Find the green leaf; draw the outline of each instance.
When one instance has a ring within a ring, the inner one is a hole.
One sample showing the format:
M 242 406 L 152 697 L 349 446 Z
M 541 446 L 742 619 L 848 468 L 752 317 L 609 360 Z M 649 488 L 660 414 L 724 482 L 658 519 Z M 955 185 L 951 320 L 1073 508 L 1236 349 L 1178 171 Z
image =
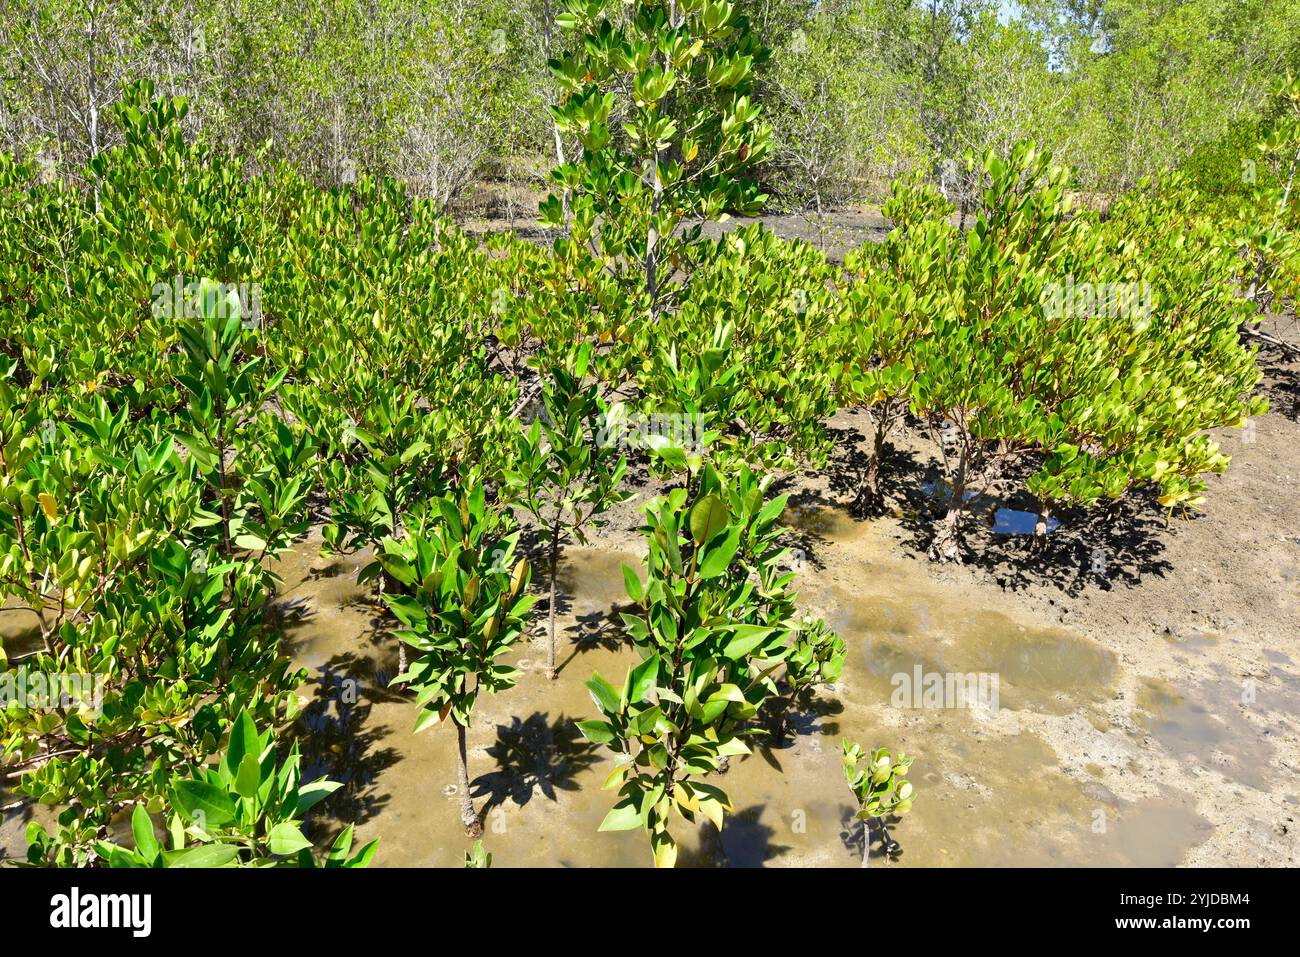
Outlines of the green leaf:
M 637 573 L 627 565 L 623 563 L 622 571 L 627 595 L 631 598 L 634 603 L 638 604 L 642 603 L 644 594 L 641 582 Z
M 261 782 L 261 769 L 258 759 L 252 754 L 245 754 L 239 766 L 234 783 L 235 790 L 241 797 L 248 798 L 255 797 Z
M 301 786 L 298 791 L 298 802 L 295 817 L 303 818 L 309 810 L 326 797 L 342 786 L 339 782 L 323 779 Z
M 132 829 L 137 851 L 147 860 L 151 860 L 156 857 L 159 851 L 159 846 L 154 831 L 152 821 L 144 805 L 136 805 L 132 815 Z
M 253 718 L 245 711 L 241 711 L 232 724 L 230 730 L 226 753 L 226 766 L 232 779 L 236 777 L 245 756 L 251 755 L 260 760 L 261 742 Z
M 642 820 L 639 808 L 628 798 L 616 805 L 608 813 L 598 828 L 598 832 L 631 830 L 642 826 Z
M 703 580 L 711 579 L 722 575 L 727 571 L 738 549 L 740 529 L 734 526 L 721 542 L 709 547 L 698 569 L 698 577 Z
M 298 824 L 290 822 L 281 822 L 273 827 L 268 836 L 268 846 L 272 854 L 279 855 L 289 855 L 294 854 L 303 849 L 312 847 L 310 843 L 302 834 Z
M 576 721 L 577 727 L 586 739 L 594 744 L 601 745 L 610 744 L 617 736 L 614 726 L 608 722 L 596 720 Z
M 597 673 L 593 673 L 593 678 L 585 683 L 590 691 L 594 703 L 605 712 L 611 714 L 618 714 L 621 710 L 621 703 L 620 696 L 617 690 Z
M 696 503 L 690 514 L 690 526 L 692 537 L 696 546 L 702 545 L 725 527 L 729 517 L 726 505 L 715 495 L 709 495 Z
M 235 821 L 236 813 L 235 801 L 226 792 L 208 783 L 187 778 L 177 783 L 174 789 L 175 803 L 193 819 L 201 813 L 205 828 L 220 827 Z
M 735 661 L 745 657 L 773 634 L 773 629 L 760 626 L 746 624 L 734 626 L 733 635 L 724 648 L 722 654 L 729 660 Z
M 659 661 L 657 656 L 653 655 L 635 667 L 629 674 L 628 683 L 628 703 L 634 703 L 643 701 L 649 692 L 656 684 Z
M 235 845 L 225 844 L 208 844 L 177 851 L 167 852 L 164 857 L 169 867 L 180 868 L 212 868 L 225 866 L 235 861 L 238 855 L 238 849 Z

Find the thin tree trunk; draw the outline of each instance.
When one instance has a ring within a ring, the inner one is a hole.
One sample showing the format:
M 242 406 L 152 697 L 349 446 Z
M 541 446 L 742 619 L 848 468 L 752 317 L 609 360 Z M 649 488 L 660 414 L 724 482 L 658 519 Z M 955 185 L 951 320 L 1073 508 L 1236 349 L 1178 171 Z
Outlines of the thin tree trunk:
M 879 478 L 884 445 L 892 417 L 887 406 L 882 407 L 876 418 L 872 444 L 872 451 L 866 467 L 863 487 L 859 495 L 858 506 L 863 511 L 878 508 L 880 504 Z
M 406 672 L 408 664 L 407 658 L 406 643 L 399 639 L 398 644 L 398 675 L 402 674 Z M 384 603 L 384 596 L 386 592 L 386 587 L 388 572 L 381 570 L 377 580 L 378 597 L 382 606 Z
M 1033 534 L 1032 544 L 1037 548 L 1045 547 L 1049 524 L 1051 504 L 1047 499 L 1039 502 L 1039 508 Z
M 871 839 L 870 818 L 864 818 L 862 823 L 864 846 L 861 867 L 865 868 L 869 867 L 869 859 Z
M 559 545 L 559 531 L 558 527 L 553 530 L 549 551 L 549 607 L 548 611 L 549 623 L 549 638 L 547 664 L 547 677 L 551 680 L 556 679 L 556 629 L 558 588 L 556 578 L 557 572 Z
M 963 441 L 946 514 L 930 548 L 929 555 L 932 560 L 961 562 L 961 521 L 963 517 L 967 466 L 967 449 Z
M 470 789 L 467 764 L 466 727 L 458 722 L 454 722 L 456 727 L 458 751 L 458 781 L 460 797 L 460 818 L 468 836 L 476 838 L 482 835 L 482 828 L 475 812 L 470 794 Z

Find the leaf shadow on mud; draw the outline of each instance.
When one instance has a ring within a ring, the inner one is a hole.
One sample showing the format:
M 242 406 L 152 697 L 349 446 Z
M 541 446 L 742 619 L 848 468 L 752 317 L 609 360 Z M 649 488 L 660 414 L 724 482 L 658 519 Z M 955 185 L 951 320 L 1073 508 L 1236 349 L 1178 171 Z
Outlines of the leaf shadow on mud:
M 783 700 L 769 698 L 770 706 L 765 707 L 759 718 L 766 733 L 752 742 L 753 750 L 778 773 L 782 772 L 778 754 L 797 745 L 800 738 L 823 736 L 829 738 L 837 737 L 841 730 L 839 722 L 827 719 L 840 715 L 845 710 L 842 702 L 828 690 L 824 693 L 806 696 L 790 707 L 782 708 Z
M 1052 586 L 1074 597 L 1090 586 L 1107 590 L 1117 585 L 1136 586 L 1145 575 L 1163 575 L 1174 567 L 1163 556 L 1168 528 L 1165 509 L 1158 505 L 1154 488 L 1139 488 L 1120 501 L 1100 503 L 1092 508 L 1058 507 L 1051 514 L 1059 524 L 1037 547 L 1029 536 L 992 533 L 999 507 L 1036 513 L 1038 503 L 1024 490 L 1024 482 L 1037 468 L 1039 463 L 1028 456 L 990 482 L 967 505 L 964 523 L 965 563 L 988 572 L 1001 587 L 1016 590 L 1033 586 Z M 884 449 L 879 483 L 880 501 L 870 514 L 894 513 L 904 534 L 900 542 L 914 557 L 924 558 L 946 509 L 943 467 L 939 454 L 901 449 L 887 439 Z M 867 517 L 855 502 L 867 466 L 866 439 L 860 429 L 828 427 L 835 444 L 825 472 L 829 490 L 841 499 L 832 501 L 814 490 L 800 490 L 797 506 L 814 511 L 824 506 L 846 509 L 856 519 Z M 806 521 L 791 532 L 793 542 L 816 567 L 822 567 L 815 550 L 827 540 L 817 532 L 815 521 Z M 905 424 L 909 432 L 923 437 L 925 425 L 909 415 Z
M 980 521 L 967 529 L 966 563 L 989 573 L 1003 589 L 1019 590 L 1035 586 L 1051 586 L 1074 598 L 1090 587 L 1108 591 L 1116 586 L 1137 587 L 1144 576 L 1163 576 L 1174 567 L 1163 555 L 1166 550 L 1164 538 L 1179 519 L 1167 519 L 1166 510 L 1157 503 L 1155 489 L 1138 489 L 1121 501 L 1099 503 L 1091 509 L 1069 507 L 1054 511 L 1052 517 L 1061 523 L 1037 545 L 1029 535 L 993 534 L 991 527 L 998 506 L 1032 512 L 1037 506 L 1027 493 L 1015 492 L 986 505 Z
M 471 782 L 471 796 L 476 799 L 487 798 L 481 812 L 484 817 L 494 808 L 509 800 L 522 808 L 538 793 L 552 801 L 557 800 L 557 791 L 578 791 L 576 777 L 600 760 L 599 749 L 581 735 L 574 720 L 561 713 L 553 722 L 545 712 L 535 712 L 524 719 L 514 716 L 509 725 L 497 724 L 495 743 L 485 750 L 496 761 L 497 770 L 479 776 Z
M 636 606 L 629 604 L 617 604 L 605 611 L 595 611 L 576 616 L 573 623 L 564 630 L 571 637 L 567 656 L 557 663 L 557 674 L 561 673 L 581 654 L 598 649 L 617 651 L 630 645 L 631 641 L 621 617 L 622 612 L 635 612 Z M 563 607 L 557 601 L 557 609 Z
M 857 809 L 850 805 L 844 805 L 840 812 L 840 841 L 858 862 L 862 859 L 865 837 L 863 822 L 856 818 Z M 869 859 L 872 863 L 885 861 L 896 862 L 902 858 L 904 850 L 893 829 L 903 820 L 899 815 L 886 815 L 885 824 L 891 838 L 895 844 L 895 850 L 891 853 L 886 850 L 883 837 L 878 822 L 873 823 L 871 830 L 871 849 L 869 853 Z
M 1032 587 L 1053 587 L 1074 598 L 1090 587 L 1109 590 L 1117 585 L 1136 587 L 1145 575 L 1163 576 L 1174 567 L 1163 556 L 1171 523 L 1153 488 L 1137 488 L 1119 501 L 1104 500 L 1091 508 L 1058 506 L 1051 511 L 1055 529 L 1036 543 L 1031 535 L 993 532 L 1001 508 L 1025 513 L 1031 525 L 1039 504 L 1025 489 L 1024 482 L 1039 467 L 1035 461 L 1022 461 L 980 487 L 966 505 L 963 522 L 963 564 L 986 572 L 1003 589 L 1020 590 Z M 904 482 L 894 484 L 891 493 L 905 536 L 900 543 L 919 558 L 924 558 L 947 508 L 947 493 L 940 462 L 934 458 Z
M 303 755 L 302 781 L 326 777 L 343 785 L 320 805 L 326 814 L 343 823 L 360 823 L 373 817 L 388 803 L 389 795 L 377 793 L 375 784 L 381 772 L 397 763 L 403 755 L 395 748 L 380 746 L 387 736 L 386 728 L 367 728 L 374 703 L 394 697 L 381 682 L 383 676 L 373 659 L 348 653 L 336 656 L 318 669 L 313 697 L 297 720 L 297 739 Z
M 773 843 L 775 830 L 761 821 L 765 805 L 756 804 L 741 809 L 725 817 L 723 829 L 719 831 L 709 822 L 700 823 L 698 847 L 681 846 L 677 866 L 703 868 L 759 868 L 785 854 L 791 848 Z

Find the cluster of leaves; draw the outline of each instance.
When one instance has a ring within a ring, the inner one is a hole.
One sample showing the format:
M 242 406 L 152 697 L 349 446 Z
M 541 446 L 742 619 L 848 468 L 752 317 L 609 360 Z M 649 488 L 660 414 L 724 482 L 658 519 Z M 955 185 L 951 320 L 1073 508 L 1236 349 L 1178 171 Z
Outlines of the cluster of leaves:
M 171 848 L 158 841 L 149 811 L 144 803 L 135 806 L 131 820 L 134 848 L 108 841 L 97 841 L 94 852 L 110 867 L 274 867 L 278 866 L 352 868 L 368 866 L 378 848 L 378 838 L 352 854 L 353 826 L 349 824 L 334 840 L 323 858 L 318 860 L 301 828 L 309 810 L 342 785 L 325 779 L 304 784 L 300 783 L 300 753 L 295 741 L 283 761 L 278 761 L 276 736 L 269 730 L 259 733 L 251 716 L 245 711 L 234 720 L 226 749 L 216 764 L 175 781 L 162 803 Z M 38 860 L 45 855 L 39 832 L 34 834 L 28 856 Z
M 701 779 L 723 768 L 730 757 L 751 754 L 750 741 L 763 732 L 755 720 L 766 699 L 778 692 L 773 674 L 795 653 L 808 654 L 798 643 L 801 625 L 793 620 L 792 573 L 781 568 L 789 553 L 779 543 L 785 496 L 767 498 L 769 482 L 744 469 L 728 480 L 706 465 L 689 488 L 679 488 L 646 505 L 647 579 L 644 584 L 633 569 L 623 566 L 627 593 L 638 609 L 623 618 L 643 661 L 629 671 L 620 689 L 597 674 L 586 684 L 603 718 L 578 723 L 586 739 L 614 750 L 617 762 L 604 787 L 618 789 L 619 799 L 602 824 L 600 830 L 645 829 L 657 867 L 675 865 L 678 845 L 669 829 L 673 812 L 689 823 L 703 817 L 719 829 L 732 805 L 724 790 Z M 808 680 L 812 677 L 797 664 L 794 670 Z
M 1202 196 L 1211 224 L 1223 232 L 1228 244 L 1242 253 L 1240 278 L 1245 294 L 1261 314 L 1300 294 L 1300 198 L 1297 194 L 1296 174 L 1300 167 L 1300 78 L 1290 73 L 1277 81 L 1266 106 L 1265 115 L 1253 141 L 1223 151 L 1233 162 L 1236 181 L 1226 188 L 1221 182 L 1206 184 L 1192 180 Z
M 581 158 L 558 165 L 551 177 L 556 190 L 541 207 L 543 223 L 570 231 L 556 243 L 557 256 L 572 261 L 590 256 L 621 280 L 654 317 L 675 295 L 670 273 L 685 266 L 700 234 L 699 221 L 758 211 L 765 199 L 744 172 L 761 160 L 768 147 L 769 133 L 751 96 L 756 67 L 768 58 L 737 4 L 724 0 L 641 1 L 624 19 L 609 0 L 573 0 L 555 20 L 558 26 L 582 35 L 580 48 L 549 61 L 561 95 L 552 112 L 558 131 L 576 137 L 582 147 Z
M 858 818 L 863 820 L 894 814 L 902 815 L 911 809 L 913 788 L 905 779 L 913 759 L 901 752 L 896 756 L 883 747 L 872 752 L 864 768 L 862 761 L 865 756 L 858 744 L 845 740 L 843 744 L 843 769 L 846 782 L 856 799 L 859 807 Z
M 933 557 L 960 560 L 965 502 L 1018 458 L 1039 463 L 1026 485 L 1045 511 L 1055 500 L 1089 505 L 1103 498 L 1117 499 L 1139 484 L 1153 483 L 1163 506 L 1194 508 L 1201 504 L 1202 473 L 1225 469 L 1228 459 L 1203 432 L 1238 423 L 1262 406 L 1249 396 L 1259 377 L 1251 352 L 1240 346 L 1237 333 L 1249 310 L 1233 291 L 1231 256 L 1192 212 L 1193 195 L 1175 190 L 1135 193 L 1117 205 L 1108 218 L 1072 209 L 1066 172 L 1030 144 L 1021 144 L 1005 159 L 989 154 L 982 162 L 983 185 L 973 227 L 963 235 L 925 186 L 910 186 L 894 198 L 901 222 L 884 245 L 852 260 L 870 285 L 850 287 L 854 306 L 843 353 L 847 396 L 874 409 L 879 425 L 897 420 L 903 402 L 933 428 L 944 454 L 948 511 L 931 545 Z M 874 463 L 884 435 L 878 432 Z

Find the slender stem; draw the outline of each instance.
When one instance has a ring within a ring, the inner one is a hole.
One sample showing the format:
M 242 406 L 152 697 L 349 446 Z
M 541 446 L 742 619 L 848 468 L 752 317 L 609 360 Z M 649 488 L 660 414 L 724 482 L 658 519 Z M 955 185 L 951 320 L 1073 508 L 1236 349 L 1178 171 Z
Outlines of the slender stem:
M 462 725 L 459 721 L 454 721 L 457 734 L 458 758 L 458 781 L 460 800 L 460 819 L 468 836 L 475 837 L 481 833 L 481 827 L 478 821 L 470 794 L 470 789 L 467 764 L 466 725 Z
M 549 551 L 549 638 L 547 668 L 547 675 L 548 679 L 554 680 L 556 676 L 556 634 L 557 602 L 558 590 L 556 581 L 558 560 L 560 529 L 558 524 L 553 527 Z

